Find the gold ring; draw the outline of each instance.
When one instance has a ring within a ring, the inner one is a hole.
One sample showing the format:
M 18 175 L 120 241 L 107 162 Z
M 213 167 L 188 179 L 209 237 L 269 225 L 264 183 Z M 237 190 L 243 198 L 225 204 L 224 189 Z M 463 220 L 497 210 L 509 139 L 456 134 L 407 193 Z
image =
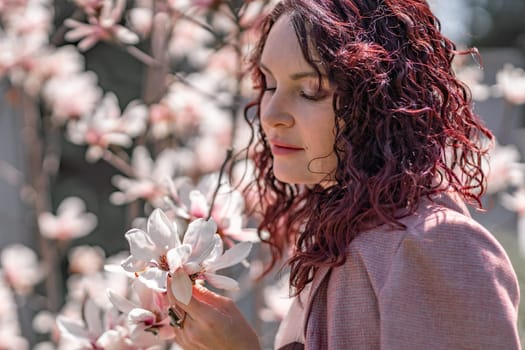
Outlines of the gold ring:
M 172 306 L 168 310 L 168 314 L 170 318 L 170 325 L 173 327 L 178 327 L 179 329 L 183 329 L 185 320 L 188 313 L 184 312 L 182 317 L 177 314 L 177 313 Z

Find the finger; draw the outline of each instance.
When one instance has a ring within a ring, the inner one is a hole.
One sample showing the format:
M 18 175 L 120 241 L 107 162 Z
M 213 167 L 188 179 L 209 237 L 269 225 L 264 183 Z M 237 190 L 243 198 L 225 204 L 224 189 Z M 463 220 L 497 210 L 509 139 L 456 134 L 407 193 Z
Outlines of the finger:
M 217 308 L 228 299 L 217 294 L 200 285 L 197 284 L 193 286 L 192 293 L 192 297 L 188 305 L 186 305 L 177 300 L 173 297 L 173 301 L 169 300 L 175 305 L 186 312 L 191 315 L 198 315 L 203 312 L 206 312 L 210 307 Z

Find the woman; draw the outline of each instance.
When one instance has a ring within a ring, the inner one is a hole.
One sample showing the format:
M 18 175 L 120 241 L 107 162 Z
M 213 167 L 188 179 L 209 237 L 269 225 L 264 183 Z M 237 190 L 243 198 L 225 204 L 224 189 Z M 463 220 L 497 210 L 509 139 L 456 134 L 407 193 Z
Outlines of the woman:
M 263 34 L 252 58 L 254 77 L 260 92 L 258 99 L 250 106 L 255 108 L 260 138 L 256 162 L 259 172 L 258 186 L 261 200 L 267 198 L 261 228 L 269 231 L 274 264 L 290 246 L 293 250 L 290 261 L 292 291 L 296 299 L 277 336 L 276 349 L 520 349 L 516 326 L 519 292 L 515 274 L 506 254 L 491 234 L 471 218 L 463 201 L 478 204 L 485 187 L 486 178 L 479 163 L 487 151 L 482 145 L 493 138 L 491 133 L 472 112 L 467 88 L 456 79 L 451 69 L 451 61 L 456 53 L 454 44 L 440 34 L 439 24 L 424 0 L 285 0 L 278 4 L 263 24 Z M 177 341 L 187 349 L 254 349 L 260 347 L 256 335 L 231 301 L 196 285 L 193 298 L 188 306 L 178 304 L 187 314 L 183 328 L 175 329 Z

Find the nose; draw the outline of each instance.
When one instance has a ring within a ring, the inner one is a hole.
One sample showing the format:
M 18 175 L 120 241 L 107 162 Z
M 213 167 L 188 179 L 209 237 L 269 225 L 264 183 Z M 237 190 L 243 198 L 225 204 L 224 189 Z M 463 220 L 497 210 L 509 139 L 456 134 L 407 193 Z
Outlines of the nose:
M 260 117 L 263 128 L 280 128 L 278 127 L 287 128 L 294 125 L 294 118 L 290 110 L 290 106 L 285 97 L 277 90 L 272 93 L 266 93 L 261 100 Z

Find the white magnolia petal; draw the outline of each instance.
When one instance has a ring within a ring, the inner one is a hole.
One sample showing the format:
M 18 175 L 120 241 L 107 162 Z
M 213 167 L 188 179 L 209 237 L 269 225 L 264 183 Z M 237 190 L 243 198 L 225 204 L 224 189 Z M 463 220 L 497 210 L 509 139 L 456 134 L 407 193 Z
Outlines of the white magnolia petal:
M 169 250 L 166 254 L 167 261 L 171 272 L 173 272 L 180 268 L 185 264 L 192 253 L 192 248 L 189 244 L 185 244 Z
M 148 219 L 147 226 L 147 230 L 149 235 L 151 239 L 157 247 L 161 248 L 163 252 L 180 245 L 180 238 L 179 238 L 176 225 L 170 221 L 166 215 L 162 210 L 157 208 L 151 214 Z
M 183 270 L 179 270 L 172 274 L 171 290 L 175 298 L 183 304 L 188 305 L 191 299 L 192 293 L 192 287 L 193 285 L 191 280 L 187 274 Z
M 135 308 L 129 312 L 128 315 L 128 319 L 130 323 L 137 324 L 143 323 L 146 324 L 152 324 L 156 321 L 156 317 L 154 313 L 148 310 L 147 310 L 140 308 Z
M 138 306 L 121 296 L 115 293 L 111 290 L 108 290 L 108 297 L 111 303 L 120 311 L 126 314 L 127 314 L 132 310 Z
M 190 207 L 190 211 L 191 215 L 198 218 L 202 218 L 207 216 L 209 212 L 209 206 L 205 197 L 200 191 L 196 190 L 192 190 L 189 194 L 189 198 L 191 202 Z
M 125 348 L 124 338 L 125 336 L 122 331 L 111 329 L 109 330 L 107 330 L 97 339 L 96 344 L 97 347 L 107 350 L 119 350 Z
M 214 274 L 215 273 L 205 273 L 204 276 L 207 281 L 213 286 L 220 289 L 229 290 L 235 290 L 239 289 L 239 287 L 238 282 L 231 278 L 226 276 Z
M 127 258 L 121 263 L 121 267 L 127 272 L 138 272 L 143 270 L 150 264 L 146 261 L 137 259 L 132 255 Z
M 130 248 L 130 252 L 133 257 L 137 260 L 149 261 L 158 258 L 158 253 L 155 245 L 147 234 L 143 231 L 139 229 L 132 229 L 126 232 L 125 236 L 128 241 Z
M 191 261 L 202 262 L 210 254 L 214 247 L 215 243 L 214 237 L 217 231 L 217 224 L 212 220 L 197 219 L 190 223 L 184 237 L 183 242 L 192 246 L 192 254 Z
M 80 340 L 79 338 L 89 339 L 89 335 L 87 330 L 83 326 L 83 325 L 75 321 L 71 320 L 61 315 L 57 317 L 57 324 L 60 331 L 62 335 L 72 338 Z
M 214 271 L 222 269 L 236 264 L 244 260 L 248 255 L 252 247 L 252 242 L 242 242 L 237 244 L 228 250 L 220 257 L 213 261 L 206 262 L 206 271 Z
M 146 269 L 143 273 L 139 275 L 139 280 L 147 286 L 152 289 L 163 292 L 166 291 L 168 272 L 155 267 L 151 267 Z
M 214 245 L 213 249 L 208 256 L 206 260 L 207 261 L 214 261 L 220 257 L 223 254 L 224 250 L 223 246 L 224 244 L 222 239 L 217 233 L 214 237 Z

